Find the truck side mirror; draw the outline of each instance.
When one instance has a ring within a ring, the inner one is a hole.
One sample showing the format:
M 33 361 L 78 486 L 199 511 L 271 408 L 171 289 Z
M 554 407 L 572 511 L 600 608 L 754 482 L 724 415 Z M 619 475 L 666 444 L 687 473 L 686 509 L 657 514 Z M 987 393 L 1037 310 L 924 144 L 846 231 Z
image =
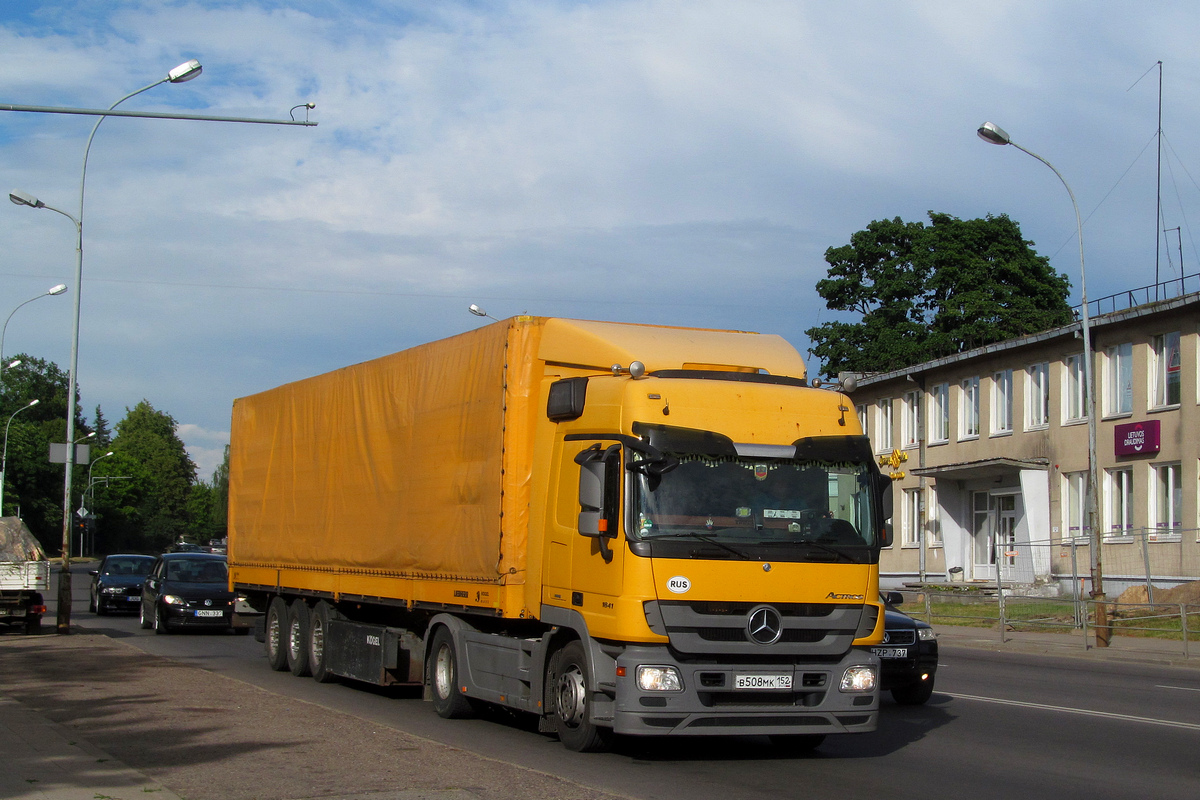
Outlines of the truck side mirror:
M 577 454 L 574 460 L 581 466 L 580 472 L 578 496 L 580 508 L 578 519 L 578 530 L 581 535 L 597 538 L 604 561 L 611 561 L 613 555 L 606 540 L 617 537 L 618 503 L 620 476 L 619 466 L 621 445 L 615 444 L 602 450 L 598 443 Z

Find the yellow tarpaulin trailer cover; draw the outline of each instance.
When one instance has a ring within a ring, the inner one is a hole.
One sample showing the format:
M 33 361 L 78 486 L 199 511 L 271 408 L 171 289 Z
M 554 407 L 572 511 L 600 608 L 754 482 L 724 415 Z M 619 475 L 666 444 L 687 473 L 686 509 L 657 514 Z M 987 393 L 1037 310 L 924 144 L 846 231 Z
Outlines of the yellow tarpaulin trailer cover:
M 520 322 L 493 325 L 236 400 L 232 420 L 229 522 L 231 564 L 440 579 L 524 582 L 532 418 L 529 407 L 538 394 L 532 371 L 543 320 L 526 318 Z

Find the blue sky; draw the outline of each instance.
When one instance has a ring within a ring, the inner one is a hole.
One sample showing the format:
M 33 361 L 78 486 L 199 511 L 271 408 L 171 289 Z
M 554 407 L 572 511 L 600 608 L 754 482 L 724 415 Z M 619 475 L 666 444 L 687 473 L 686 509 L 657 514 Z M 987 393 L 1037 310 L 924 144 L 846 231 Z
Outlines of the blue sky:
M 174 417 L 203 477 L 220 462 L 233 398 L 475 327 L 470 302 L 501 318 L 521 313 L 779 332 L 805 354 L 805 329 L 831 318 L 813 287 L 827 270 L 822 254 L 877 218 L 923 220 L 929 209 L 969 218 L 1006 212 L 1079 290 L 1071 202 L 1051 171 L 1013 148 L 988 146 L 974 132 L 987 119 L 1054 164 L 1072 186 L 1084 215 L 1089 297 L 1095 298 L 1153 282 L 1157 228 L 1178 228 L 1160 239 L 1159 278 L 1198 272 L 1199 146 L 1192 119 L 1200 105 L 1199 8 L 1192 3 L 1042 2 L 601 2 L 88 2 L 0 4 L 0 104 L 104 107 L 194 57 L 204 74 L 187 84 L 158 86 L 121 108 L 283 119 L 295 105 L 312 100 L 317 128 L 111 118 L 100 127 L 88 162 L 79 382 L 87 415 L 99 404 L 112 423 L 143 398 Z M 71 213 L 77 210 L 82 152 L 93 117 L 0 112 L 0 189 L 19 188 Z M 59 215 L 6 204 L 0 210 L 0 314 L 74 275 L 73 227 Z M 3 349 L 69 363 L 71 302 L 68 296 L 39 299 L 11 319 Z M 1159 60 L 1163 62 L 1163 224 L 1155 223 Z

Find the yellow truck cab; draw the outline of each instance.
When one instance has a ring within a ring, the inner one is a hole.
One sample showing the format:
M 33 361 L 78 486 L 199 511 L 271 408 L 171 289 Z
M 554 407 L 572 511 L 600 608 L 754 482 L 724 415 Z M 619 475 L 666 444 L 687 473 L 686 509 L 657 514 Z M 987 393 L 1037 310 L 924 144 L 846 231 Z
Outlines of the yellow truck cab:
M 271 666 L 324 680 L 342 677 L 374 683 L 423 683 L 439 715 L 469 716 L 482 701 L 533 713 L 572 750 L 600 750 L 614 733 L 640 736 L 766 734 L 794 748 L 816 746 L 826 734 L 873 731 L 878 711 L 878 661 L 869 648 L 882 640 L 883 615 L 878 596 L 878 550 L 890 542 L 890 480 L 880 473 L 846 396 L 810 385 L 797 351 L 776 335 L 532 317 L 520 317 L 236 401 L 232 420 L 229 551 L 231 584 L 264 618 L 260 630 Z

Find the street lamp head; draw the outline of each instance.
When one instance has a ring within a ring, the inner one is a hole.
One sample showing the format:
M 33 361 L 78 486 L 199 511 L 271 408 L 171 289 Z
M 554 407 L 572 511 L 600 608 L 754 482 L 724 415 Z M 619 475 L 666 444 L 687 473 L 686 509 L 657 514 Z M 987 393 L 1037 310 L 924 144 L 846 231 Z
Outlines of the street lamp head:
M 199 76 L 202 71 L 202 67 L 198 60 L 193 59 L 178 66 L 168 72 L 168 80 L 173 83 L 182 83 L 193 79 Z
M 66 284 L 58 284 L 47 291 L 46 294 L 51 296 L 55 296 L 60 295 L 66 292 L 68 288 Z
M 5 368 L 10 369 L 14 368 L 22 363 L 22 359 L 16 359 L 6 365 L 5 364 Z
M 13 189 L 9 194 L 10 201 L 15 204 L 28 206 L 34 208 L 40 208 L 44 207 L 44 203 L 37 198 L 27 193 L 17 189 Z
M 984 122 L 977 130 L 977 135 L 983 140 L 992 144 L 1001 145 L 1006 145 L 1011 144 L 1011 139 L 1005 131 L 993 123 L 989 122 Z
M 487 312 L 474 303 L 469 306 L 469 311 L 474 315 L 481 317 L 487 317 Z
M 32 407 L 37 405 L 40 403 L 40 399 L 34 399 L 28 403 L 26 407 Z

